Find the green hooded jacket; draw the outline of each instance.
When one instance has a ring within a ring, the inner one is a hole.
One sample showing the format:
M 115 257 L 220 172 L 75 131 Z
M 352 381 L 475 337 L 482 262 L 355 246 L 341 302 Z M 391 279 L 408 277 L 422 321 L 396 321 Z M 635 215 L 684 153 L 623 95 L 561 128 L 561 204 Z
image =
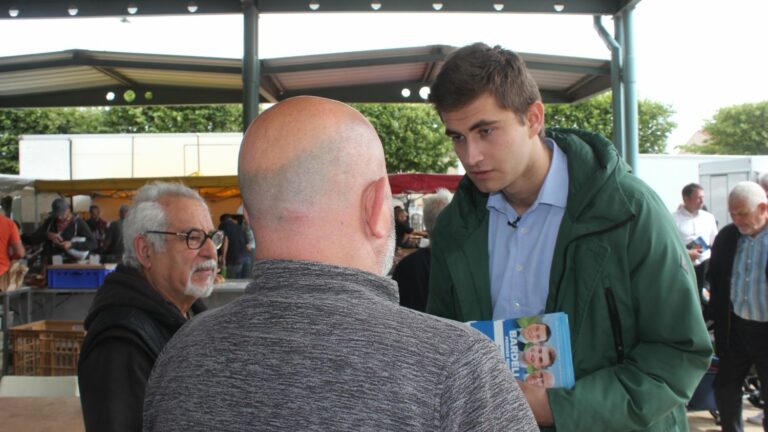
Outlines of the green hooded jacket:
M 600 135 L 572 129 L 552 129 L 547 133 L 566 155 L 569 177 L 568 200 L 556 240 L 545 313 L 563 311 L 569 316 L 576 384 L 572 389 L 558 388 L 548 389 L 547 393 L 557 431 L 688 431 L 685 406 L 709 365 L 712 349 L 699 304 L 693 270 L 671 216 L 655 193 L 631 173 L 610 142 Z M 492 319 L 489 267 L 487 194 L 481 193 L 466 176 L 451 203 L 441 214 L 431 235 L 432 257 L 428 313 L 460 321 Z

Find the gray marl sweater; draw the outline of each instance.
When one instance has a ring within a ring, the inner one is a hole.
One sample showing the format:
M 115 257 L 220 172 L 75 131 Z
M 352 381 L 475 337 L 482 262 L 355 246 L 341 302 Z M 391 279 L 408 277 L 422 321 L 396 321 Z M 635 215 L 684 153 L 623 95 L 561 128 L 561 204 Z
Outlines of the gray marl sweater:
M 196 431 L 538 431 L 525 399 L 493 343 L 469 327 L 398 306 L 396 284 L 393 280 L 353 269 L 296 261 L 258 261 L 254 268 L 254 279 L 243 296 L 229 304 L 191 319 L 169 342 L 154 367 L 147 390 L 144 408 L 144 431 Z

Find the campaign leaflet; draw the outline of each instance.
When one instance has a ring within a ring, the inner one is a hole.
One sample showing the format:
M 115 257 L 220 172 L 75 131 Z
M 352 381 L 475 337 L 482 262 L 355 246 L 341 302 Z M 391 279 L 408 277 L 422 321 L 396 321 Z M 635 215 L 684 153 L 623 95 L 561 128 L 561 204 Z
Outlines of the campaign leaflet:
M 710 247 L 704 239 L 700 236 L 698 236 L 698 237 L 687 244 L 686 247 L 688 249 L 697 249 L 703 252 L 704 251 L 708 250 Z
M 569 327 L 567 315 L 561 312 L 496 321 L 474 321 L 466 323 L 480 331 L 495 342 L 512 372 L 517 379 L 546 387 L 570 388 L 575 384 Z

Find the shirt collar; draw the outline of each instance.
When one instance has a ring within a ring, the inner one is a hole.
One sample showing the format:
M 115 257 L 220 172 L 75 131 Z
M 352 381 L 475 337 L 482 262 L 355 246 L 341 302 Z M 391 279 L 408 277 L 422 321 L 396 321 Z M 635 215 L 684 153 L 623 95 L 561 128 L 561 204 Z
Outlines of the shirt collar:
M 535 208 L 539 203 L 546 204 L 562 208 L 566 208 L 568 191 L 568 183 L 567 160 L 566 156 L 551 138 L 545 138 L 544 142 L 553 152 L 552 160 L 547 174 L 538 196 L 530 208 Z M 501 191 L 490 193 L 486 208 L 506 213 L 511 207 L 505 199 Z

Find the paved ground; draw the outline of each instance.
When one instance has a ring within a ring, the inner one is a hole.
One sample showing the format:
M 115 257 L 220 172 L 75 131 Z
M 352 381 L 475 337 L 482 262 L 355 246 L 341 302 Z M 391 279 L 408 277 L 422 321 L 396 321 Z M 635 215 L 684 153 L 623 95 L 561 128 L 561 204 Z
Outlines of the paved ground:
M 694 412 L 689 412 L 688 417 L 690 429 L 691 432 L 718 432 L 722 429 L 716 425 L 713 418 L 708 411 L 696 411 Z M 745 425 L 744 432 L 762 432 L 763 430 L 761 426 L 746 422 L 746 418 L 750 417 L 758 413 L 758 409 L 754 408 L 748 401 L 744 406 L 743 415 L 745 420 L 744 425 Z

